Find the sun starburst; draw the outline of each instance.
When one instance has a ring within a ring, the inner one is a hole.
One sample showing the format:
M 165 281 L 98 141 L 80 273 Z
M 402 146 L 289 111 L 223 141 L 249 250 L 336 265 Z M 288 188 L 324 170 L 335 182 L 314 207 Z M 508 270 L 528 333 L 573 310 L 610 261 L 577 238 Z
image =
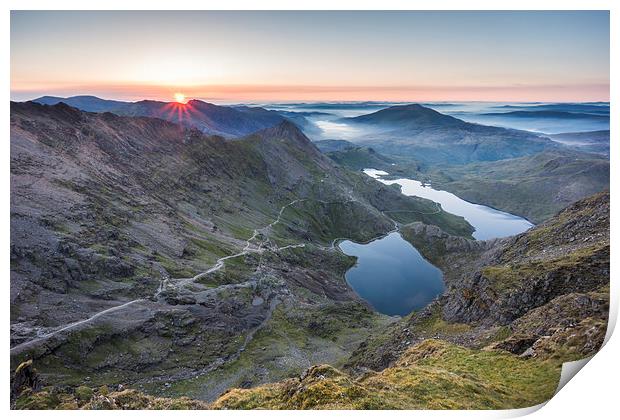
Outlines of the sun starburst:
M 184 104 L 187 102 L 186 97 L 184 94 L 180 93 L 175 93 L 174 95 L 175 101 L 179 103 Z

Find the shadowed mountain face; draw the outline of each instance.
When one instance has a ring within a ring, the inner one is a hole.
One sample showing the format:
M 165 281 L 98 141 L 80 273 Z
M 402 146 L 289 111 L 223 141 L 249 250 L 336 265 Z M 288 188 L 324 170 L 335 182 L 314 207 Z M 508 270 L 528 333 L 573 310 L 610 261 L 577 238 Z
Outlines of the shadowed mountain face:
M 463 219 L 438 210 L 431 201 L 408 197 L 361 174 L 342 169 L 326 158 L 294 124 L 285 121 L 232 142 L 160 119 L 84 112 L 63 104 L 48 106 L 30 102 L 11 104 L 11 360 L 14 367 L 31 358 L 48 383 L 79 385 L 89 376 L 88 386 L 115 383 L 132 384 L 157 394 L 182 392 L 209 401 L 229 387 L 280 379 L 293 370 L 303 370 L 315 362 L 341 360 L 369 331 L 390 321 L 372 311 L 352 292 L 342 275 L 354 262 L 334 249 L 332 241 L 340 236 L 363 242 L 394 229 L 394 222 L 382 210 L 398 210 L 397 222 L 422 221 L 468 238 L 473 230 Z M 178 388 L 169 389 L 163 384 L 171 382 Z
M 66 98 L 51 96 L 43 96 L 32 101 L 34 102 L 46 105 L 54 105 L 61 102 L 84 111 L 95 112 L 108 112 L 122 107 L 128 104 L 128 102 L 112 100 L 106 100 L 90 95 L 80 95 Z
M 366 134 L 353 140 L 357 143 L 371 146 L 379 152 L 384 154 L 414 158 L 428 165 L 439 164 L 462 164 L 478 161 L 492 161 L 528 155 L 558 147 L 551 140 L 528 132 L 468 123 L 417 104 L 389 107 L 377 112 L 357 117 L 341 119 L 345 123 L 358 125 L 367 130 Z
M 220 106 L 198 100 L 190 100 L 185 104 L 147 100 L 135 102 L 128 102 L 105 100 L 92 96 L 77 96 L 65 98 L 45 96 L 32 101 L 50 106 L 61 102 L 84 111 L 95 112 L 111 112 L 118 115 L 131 116 L 144 116 L 158 118 L 196 128 L 207 134 L 219 135 L 230 138 L 246 135 L 261 129 L 273 126 L 286 119 L 277 112 L 255 107 L 234 107 Z M 295 116 L 298 121 L 304 117 Z

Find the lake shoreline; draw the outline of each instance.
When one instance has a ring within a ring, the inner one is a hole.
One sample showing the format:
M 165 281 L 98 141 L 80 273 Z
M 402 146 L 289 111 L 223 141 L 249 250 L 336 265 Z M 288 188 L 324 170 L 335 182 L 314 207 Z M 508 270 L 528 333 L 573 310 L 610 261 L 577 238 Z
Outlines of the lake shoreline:
M 523 217 L 488 206 L 467 201 L 448 191 L 434 189 L 431 184 L 414 179 L 401 177 L 398 178 L 391 176 L 387 171 L 367 168 L 362 171 L 372 178 L 386 185 L 398 185 L 403 195 L 420 197 L 438 203 L 444 211 L 464 218 L 475 230 L 472 235 L 476 240 L 488 240 L 517 235 L 530 229 L 536 225 Z

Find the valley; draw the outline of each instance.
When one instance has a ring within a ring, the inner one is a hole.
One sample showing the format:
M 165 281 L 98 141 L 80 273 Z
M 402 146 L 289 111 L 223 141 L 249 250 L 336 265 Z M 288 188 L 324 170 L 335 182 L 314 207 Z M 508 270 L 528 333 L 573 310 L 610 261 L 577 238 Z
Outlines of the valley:
M 92 386 L 121 382 L 158 394 L 182 394 L 212 400 L 228 386 L 276 380 L 319 361 L 338 362 L 374 327 L 392 321 L 372 312 L 345 283 L 343 274 L 353 261 L 333 248 L 333 241 L 341 236 L 364 242 L 392 230 L 396 222 L 431 221 L 456 234 L 470 235 L 473 229 L 462 219 L 437 210 L 429 200 L 407 197 L 362 175 L 343 170 L 324 157 L 294 125 L 286 123 L 231 142 L 154 119 L 85 113 L 61 104 L 50 106 L 13 103 L 13 204 L 12 359 L 16 365 L 31 357 L 46 381 L 75 387 L 85 382 Z M 265 363 L 235 374 L 249 353 Z M 404 210 L 394 220 L 381 212 L 389 207 Z M 31 182 L 47 164 L 44 180 Z M 307 330 L 300 335 L 293 326 L 301 323 Z M 348 319 L 352 310 L 357 320 Z
M 404 178 L 390 179 L 388 172 L 367 168 L 363 172 L 387 185 L 399 185 L 404 195 L 420 197 L 429 199 L 437 203 L 439 207 L 453 214 L 464 217 L 475 229 L 473 237 L 479 240 L 486 240 L 510 236 L 524 232 L 534 225 L 522 218 L 484 206 L 470 203 L 451 193 L 433 189 L 432 186 L 423 184 L 417 180 Z
M 166 117 L 164 104 L 115 102 L 83 97 L 69 101 L 80 110 L 55 99 L 11 104 L 11 368 L 46 385 L 35 392 L 13 391 L 16 408 L 92 408 L 101 403 L 111 408 L 171 406 L 202 408 L 466 408 L 527 406 L 552 396 L 562 362 L 589 355 L 599 347 L 606 324 L 608 269 L 608 192 L 609 163 L 603 157 L 568 148 L 541 135 L 466 123 L 418 105 L 397 106 L 358 116 L 337 116 L 333 110 L 300 112 L 247 107 L 221 107 L 194 100 L 186 105 L 191 118 Z M 336 124 L 362 124 L 363 138 L 312 141 L 308 136 L 325 128 L 312 120 L 327 116 Z M 470 385 L 493 389 L 497 396 L 466 402 L 465 391 Z M 493 369 L 507 376 L 515 363 L 522 367 L 514 382 L 487 375 Z M 448 383 L 452 392 L 440 399 L 433 390 Z M 586 299 L 594 305 L 572 315 L 573 302 L 581 306 Z M 405 391 L 411 387 L 430 395 L 421 399 Z M 578 283 L 566 282 L 566 272 L 574 272 Z M 499 186 L 502 182 L 522 183 L 523 188 Z M 84 401 L 75 393 L 88 390 L 90 397 Z M 460 208 L 481 210 L 480 218 Z M 508 402 L 498 397 L 508 392 L 515 397 Z M 471 203 L 490 205 L 512 215 Z M 472 364 L 461 368 L 458 358 Z M 447 202 L 436 194 L 450 194 Z

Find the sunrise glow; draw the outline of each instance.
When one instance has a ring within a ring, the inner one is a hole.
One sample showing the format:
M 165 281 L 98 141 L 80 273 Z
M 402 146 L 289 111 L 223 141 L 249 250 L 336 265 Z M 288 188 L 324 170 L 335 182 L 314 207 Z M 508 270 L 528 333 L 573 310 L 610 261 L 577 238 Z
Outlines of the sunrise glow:
M 175 102 L 182 104 L 184 104 L 187 102 L 186 97 L 184 94 L 180 93 L 175 93 L 174 96 Z

